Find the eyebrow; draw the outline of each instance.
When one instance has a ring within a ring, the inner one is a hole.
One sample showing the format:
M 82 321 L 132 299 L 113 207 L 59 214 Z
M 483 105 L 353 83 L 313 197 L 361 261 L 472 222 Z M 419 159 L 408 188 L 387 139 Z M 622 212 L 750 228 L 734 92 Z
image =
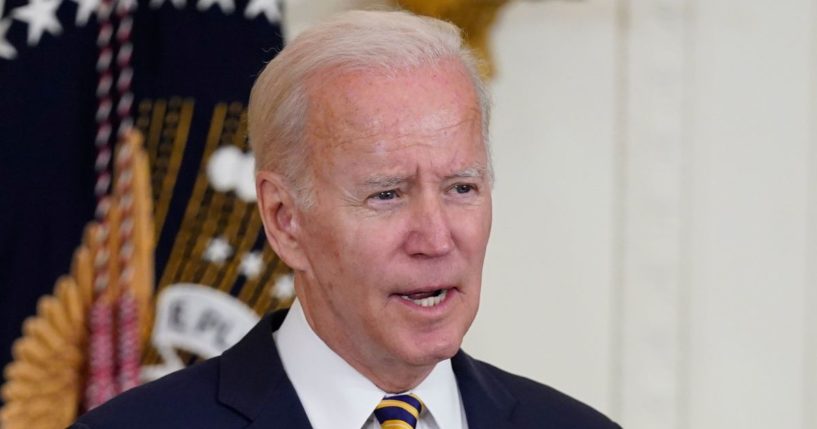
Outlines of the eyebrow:
M 366 179 L 363 183 L 364 186 L 368 188 L 375 188 L 379 189 L 384 188 L 392 188 L 410 181 L 413 176 L 373 176 Z M 468 178 L 482 178 L 486 177 L 486 168 L 482 166 L 472 166 L 456 172 L 450 175 L 446 176 L 444 180 Z
M 472 166 L 457 172 L 451 175 L 446 177 L 446 179 L 459 178 L 482 178 L 486 176 L 486 168 L 482 166 Z
M 410 176 L 374 176 L 367 179 L 363 182 L 363 185 L 368 188 L 392 188 L 409 181 Z

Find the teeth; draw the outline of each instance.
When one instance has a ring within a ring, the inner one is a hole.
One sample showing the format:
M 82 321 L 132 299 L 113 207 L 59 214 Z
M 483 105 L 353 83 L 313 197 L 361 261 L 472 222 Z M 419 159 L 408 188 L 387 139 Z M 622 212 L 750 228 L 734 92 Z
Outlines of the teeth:
M 404 299 L 412 302 L 417 305 L 424 307 L 432 307 L 437 305 L 442 302 L 445 298 L 447 294 L 447 290 L 443 290 L 439 295 L 416 300 L 412 299 L 407 296 L 400 296 Z

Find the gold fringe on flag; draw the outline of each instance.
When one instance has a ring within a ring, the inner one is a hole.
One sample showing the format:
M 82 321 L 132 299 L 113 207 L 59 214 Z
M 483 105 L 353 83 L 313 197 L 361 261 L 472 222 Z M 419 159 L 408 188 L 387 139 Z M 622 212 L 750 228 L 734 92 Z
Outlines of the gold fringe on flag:
M 0 390 L 5 405 L 0 410 L 0 429 L 64 429 L 84 410 L 83 402 L 89 382 L 89 342 L 91 335 L 89 315 L 91 308 L 102 300 L 109 303 L 115 314 L 110 327 L 116 340 L 112 345 L 112 361 L 102 363 L 114 369 L 116 393 L 133 384 L 133 355 L 146 344 L 152 321 L 153 267 L 154 249 L 150 171 L 140 135 L 134 131 L 125 135 L 117 146 L 113 193 L 108 198 L 109 210 L 104 220 L 90 223 L 85 230 L 83 241 L 74 253 L 71 272 L 57 280 L 53 294 L 40 298 L 36 314 L 23 323 L 23 335 L 12 347 L 13 360 L 4 370 L 5 383 Z

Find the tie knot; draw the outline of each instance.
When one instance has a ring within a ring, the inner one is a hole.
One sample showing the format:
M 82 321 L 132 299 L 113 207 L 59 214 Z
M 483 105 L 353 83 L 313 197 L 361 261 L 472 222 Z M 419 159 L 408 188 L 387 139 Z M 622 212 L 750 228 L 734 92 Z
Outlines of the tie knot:
M 415 429 L 419 416 L 423 409 L 423 404 L 418 397 L 412 394 L 387 396 L 379 403 L 374 412 L 375 415 L 380 424 L 382 429 Z

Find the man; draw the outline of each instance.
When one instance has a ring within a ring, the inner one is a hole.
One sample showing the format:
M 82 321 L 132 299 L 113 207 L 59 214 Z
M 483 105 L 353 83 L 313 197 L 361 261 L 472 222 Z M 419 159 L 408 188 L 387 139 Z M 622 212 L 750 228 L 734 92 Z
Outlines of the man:
M 258 201 L 269 244 L 294 271 L 297 300 L 288 313 L 276 313 L 262 320 L 241 342 L 217 358 L 126 393 L 81 418 L 75 428 L 381 428 L 586 428 L 617 428 L 616 424 L 590 408 L 550 388 L 475 360 L 458 349 L 478 309 L 483 261 L 490 230 L 492 173 L 487 144 L 489 102 L 473 61 L 452 24 L 399 12 L 349 12 L 301 34 L 266 67 L 253 88 L 249 109 L 249 135 L 256 155 Z

